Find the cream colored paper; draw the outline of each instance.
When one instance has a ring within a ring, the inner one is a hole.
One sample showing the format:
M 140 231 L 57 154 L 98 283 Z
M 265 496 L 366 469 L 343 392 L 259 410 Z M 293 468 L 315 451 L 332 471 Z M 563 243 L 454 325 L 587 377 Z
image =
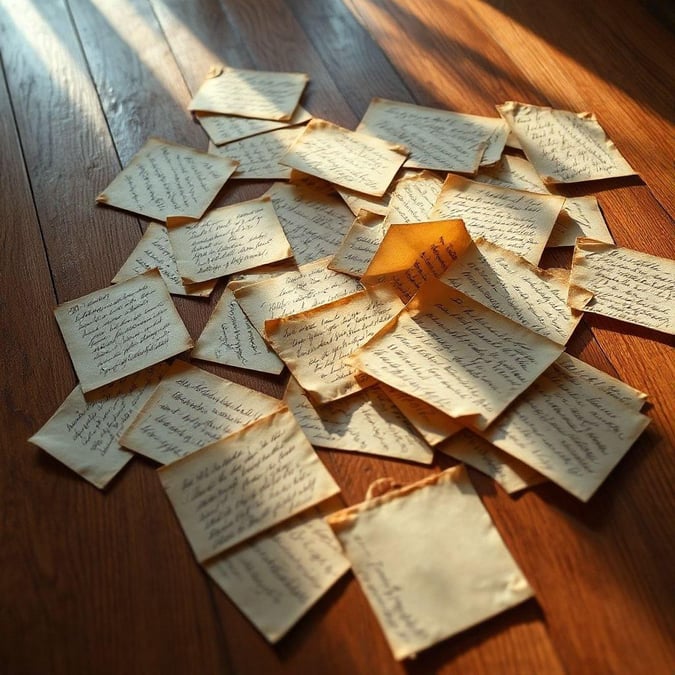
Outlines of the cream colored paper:
M 221 440 L 159 470 L 158 474 L 197 559 L 203 562 L 272 527 L 339 492 L 339 488 L 314 451 L 289 410 L 284 408 Z
M 484 305 L 539 334 L 559 344 L 566 344 L 582 316 L 581 312 L 570 308 L 567 303 L 568 294 L 572 295 L 579 306 L 583 307 L 591 300 L 592 294 L 584 289 L 568 285 L 567 281 L 559 276 L 538 268 L 512 252 L 480 238 L 439 278 L 442 282 L 458 290 Z
M 512 494 L 546 481 L 544 477 L 532 468 L 499 449 L 484 439 L 466 428 L 446 441 L 436 446 L 439 451 L 487 475 L 497 482 L 507 493 Z
M 479 428 L 485 428 L 559 356 L 563 347 L 486 308 L 437 280 L 431 279 L 421 288 L 397 319 L 351 356 L 350 362 L 355 368 L 395 388 L 425 401 L 451 417 L 475 416 L 473 423 Z
M 151 394 L 167 367 L 163 362 L 102 388 L 85 398 L 80 387 L 76 387 L 52 416 L 28 441 L 41 448 L 100 489 L 104 488 L 130 460 L 133 455 L 120 446 L 119 439 L 125 427 Z
M 436 175 L 428 171 L 424 171 L 415 175 L 404 177 L 396 183 L 390 202 L 389 209 L 384 223 L 388 226 L 393 223 L 409 223 L 429 221 L 432 210 L 438 198 L 444 182 Z
M 192 296 L 207 297 L 211 294 L 217 282 L 211 281 L 185 286 L 178 272 L 175 257 L 172 251 L 167 231 L 165 226 L 157 223 L 150 223 L 138 244 L 124 264 L 110 283 L 117 283 L 124 281 L 154 268 L 158 269 L 171 294 Z
M 186 456 L 235 432 L 263 417 L 268 416 L 282 407 L 282 402 L 274 398 L 212 374 L 182 361 L 176 361 L 120 439 L 121 445 L 163 464 L 167 464 Z
M 213 154 L 231 158 L 238 162 L 238 167 L 231 179 L 260 180 L 277 180 L 290 178 L 291 169 L 286 166 L 279 164 L 279 160 L 283 157 L 294 142 L 304 131 L 304 127 L 289 127 L 259 134 L 229 143 L 221 147 L 211 144 L 208 151 Z
M 393 143 L 399 143 L 408 147 L 412 153 L 405 163 L 406 167 L 473 174 L 477 171 L 486 149 L 496 130 L 501 130 L 501 147 L 491 152 L 490 161 L 494 153 L 498 159 L 504 146 L 509 129 L 501 119 L 475 116 L 378 98 L 374 98 L 357 128 L 358 132 L 367 133 Z
M 353 219 L 349 210 L 338 197 L 321 191 L 301 186 L 275 183 L 266 193 L 271 199 L 287 238 L 291 245 L 296 265 L 302 265 L 334 254 Z
M 448 175 L 429 219 L 442 219 L 461 218 L 474 240 L 481 236 L 496 244 L 513 251 L 535 265 L 539 262 L 556 220 L 565 200 L 561 197 L 553 195 L 543 195 L 494 186 L 467 180 L 458 176 Z
M 284 398 L 307 437 L 313 445 L 338 450 L 360 452 L 428 464 L 432 462 L 433 452 L 429 445 L 424 441 L 392 402 L 382 391 L 380 387 L 374 386 L 343 399 L 314 408 L 295 379 L 291 376 Z
M 290 121 L 297 106 L 308 79 L 307 75 L 300 73 L 260 71 L 213 66 L 188 107 L 192 111 L 209 112 L 260 119 L 283 121 Z
M 164 222 L 170 216 L 200 218 L 226 182 L 235 171 L 237 164 L 233 160 L 204 153 L 185 146 L 177 145 L 151 137 L 122 171 L 96 199 L 97 203 L 113 206 Z
M 337 535 L 352 565 L 353 571 L 372 607 L 396 659 L 408 658 L 441 641 L 528 599 L 534 593 L 504 544 L 469 480 L 465 468 L 458 466 L 332 515 L 327 520 Z
M 319 507 L 314 507 L 205 564 L 204 569 L 271 644 L 279 641 L 338 579 L 349 569 L 350 565 L 330 528 L 324 521 Z
M 632 175 L 636 173 L 627 162 L 609 139 L 593 114 L 589 113 L 578 113 L 510 101 L 497 108 L 517 137 L 524 152 L 539 174 L 545 184 L 577 182 Z
M 581 500 L 587 502 L 646 427 L 650 420 L 633 408 L 624 405 L 602 389 L 589 383 L 589 379 L 554 364 L 494 423 L 483 434 L 487 440 L 533 468 Z M 577 370 L 583 370 L 583 363 L 578 361 Z M 590 377 L 598 376 L 594 368 Z
M 324 120 L 313 119 L 307 126 L 304 132 L 281 161 L 281 163 L 344 187 L 375 196 L 383 196 L 408 154 L 407 149 L 399 145 L 392 144 L 369 135 L 348 130 Z
M 375 197 L 367 195 L 357 191 L 344 188 L 338 188 L 337 191 L 354 216 L 358 216 L 359 212 L 363 210 L 383 216 L 387 214 L 391 195 L 388 191 L 381 197 Z
M 675 335 L 675 261 L 588 239 L 577 239 L 570 278 L 571 283 L 585 287 L 594 292 L 594 300 L 583 310 Z M 572 297 L 568 301 L 575 308 L 578 303 L 576 298 Z
M 393 290 L 387 287 L 377 287 L 368 291 L 363 291 L 305 312 L 265 322 L 265 330 L 268 340 L 303 388 L 316 403 L 326 403 L 347 396 L 371 385 L 372 379 L 356 372 L 344 359 L 359 346 L 367 341 L 404 307 Z
M 383 216 L 362 210 L 352 224 L 329 264 L 330 269 L 357 277 L 361 277 L 365 272 L 383 240 L 385 231 Z
M 176 257 L 177 265 L 182 278 L 190 282 L 205 281 L 289 258 L 292 252 L 270 199 L 266 196 L 258 199 L 238 203 L 209 211 L 202 219 L 193 223 L 175 225 L 169 220 L 169 238 Z
M 213 143 L 217 145 L 223 145 L 234 141 L 275 130 L 306 123 L 311 119 L 311 114 L 301 106 L 297 106 L 292 117 L 288 122 L 284 122 L 212 113 L 196 113 L 196 117 Z
M 298 313 L 352 294 L 362 289 L 361 284 L 356 279 L 344 274 L 327 269 L 328 257 L 320 260 L 300 266 L 297 270 L 280 274 L 265 281 L 236 287 L 234 291 L 236 299 L 257 331 L 264 337 L 265 325 L 266 320 Z
M 139 371 L 191 348 L 193 343 L 172 301 L 165 283 L 157 270 L 152 270 L 126 281 L 94 292 L 58 306 L 54 312 L 83 391 L 87 392 Z
M 253 326 L 237 302 L 233 292 L 229 286 L 226 287 L 201 335 L 196 342 L 190 357 L 223 364 L 267 373 L 278 374 L 283 370 L 284 364 L 268 346 L 259 333 Z

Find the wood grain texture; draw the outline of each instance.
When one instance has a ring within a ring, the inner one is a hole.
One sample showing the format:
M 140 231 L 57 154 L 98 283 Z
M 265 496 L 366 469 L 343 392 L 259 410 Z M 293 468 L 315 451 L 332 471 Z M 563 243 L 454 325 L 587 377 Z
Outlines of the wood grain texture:
M 207 137 L 186 112 L 187 102 L 215 61 L 238 67 L 308 72 L 311 80 L 303 101 L 310 111 L 353 129 L 374 95 L 493 116 L 495 103 L 510 99 L 596 111 L 613 139 L 645 179 L 607 182 L 594 188 L 618 244 L 673 258 L 671 149 L 673 70 L 667 31 L 639 1 L 618 0 L 609 7 L 584 3 L 381 0 L 222 0 L 127 0 L 113 4 L 102 0 L 0 1 L 0 114 L 2 247 L 3 435 L 1 466 L 3 548 L 0 554 L 0 662 L 8 673 L 350 673 L 666 673 L 675 659 L 673 573 L 673 382 L 675 378 L 672 341 L 653 332 L 590 316 L 573 336 L 570 352 L 650 393 L 652 424 L 586 506 L 548 484 L 513 499 L 475 471 L 470 473 L 487 507 L 538 597 L 437 646 L 407 664 L 396 664 L 358 584 L 349 575 L 340 581 L 274 649 L 198 568 L 149 462 L 136 459 L 103 495 L 24 440 L 50 416 L 76 382 L 51 312 L 54 304 L 106 285 L 139 239 L 143 224 L 129 214 L 94 206 L 93 199 L 151 134 L 205 149 Z M 388 474 L 404 482 L 427 476 L 430 469 L 358 454 L 319 450 L 319 455 L 340 485 L 346 503 L 360 502 L 370 481 Z M 279 397 L 286 379 L 199 363 L 211 371 Z M 220 292 L 209 300 L 176 299 L 191 335 L 198 336 Z M 259 196 L 270 183 L 227 185 L 215 203 L 219 205 Z M 569 252 L 558 251 L 545 258 L 548 265 L 569 264 Z M 443 456 L 432 470 L 452 464 Z

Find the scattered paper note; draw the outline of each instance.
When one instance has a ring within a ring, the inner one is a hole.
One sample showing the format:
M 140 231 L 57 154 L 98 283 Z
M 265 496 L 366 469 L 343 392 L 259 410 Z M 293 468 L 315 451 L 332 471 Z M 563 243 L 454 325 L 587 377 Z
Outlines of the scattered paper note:
M 442 189 L 443 181 L 436 175 L 428 171 L 424 171 L 416 174 L 407 176 L 397 181 L 391 199 L 386 217 L 385 224 L 424 222 L 431 220 L 430 215 Z
M 338 188 L 337 191 L 354 216 L 358 216 L 359 212 L 363 210 L 376 214 L 384 216 L 388 211 L 391 194 L 387 191 L 382 197 L 374 197 L 354 190 L 350 190 L 346 188 Z
M 361 211 L 346 234 L 344 239 L 333 256 L 329 265 L 330 269 L 357 277 L 361 277 L 366 271 L 383 240 L 385 231 L 384 222 L 384 217 L 367 211 Z

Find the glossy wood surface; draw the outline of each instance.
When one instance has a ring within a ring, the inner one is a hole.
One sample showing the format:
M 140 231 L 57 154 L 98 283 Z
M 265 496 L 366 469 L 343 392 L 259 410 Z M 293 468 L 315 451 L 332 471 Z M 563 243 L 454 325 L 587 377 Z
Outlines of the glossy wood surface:
M 137 242 L 146 223 L 129 214 L 94 205 L 94 199 L 150 135 L 206 149 L 208 139 L 187 112 L 187 103 L 214 61 L 247 68 L 302 71 L 311 77 L 303 104 L 314 114 L 354 129 L 373 95 L 492 116 L 495 104 L 511 99 L 593 112 L 641 177 L 567 189 L 569 194 L 595 193 L 618 245 L 675 258 L 672 117 L 675 106 L 675 53 L 668 13 L 655 3 L 633 1 L 429 0 L 0 0 L 0 153 L 2 396 L 0 475 L 0 668 L 6 674 L 155 673 L 300 674 L 489 673 L 670 673 L 675 662 L 675 462 L 675 362 L 672 342 L 664 335 L 600 317 L 587 317 L 571 341 L 571 353 L 649 393 L 650 426 L 587 505 L 549 484 L 514 499 L 474 471 L 475 484 L 510 549 L 535 589 L 537 598 L 446 641 L 404 664 L 395 662 L 363 594 L 351 574 L 342 579 L 275 648 L 270 646 L 197 566 L 149 461 L 137 459 L 102 493 L 25 440 L 47 420 L 77 382 L 51 311 L 55 305 L 107 285 Z M 318 450 L 350 505 L 361 500 L 371 480 L 389 474 L 405 482 L 426 476 L 430 469 L 372 457 Z M 176 303 L 193 337 L 198 337 L 220 293 L 209 300 L 177 298 Z M 200 363 L 211 371 L 280 397 L 286 380 Z M 269 183 L 227 185 L 217 202 L 223 204 L 258 196 Z M 569 249 L 547 253 L 546 265 L 569 265 Z M 439 457 L 436 469 L 451 465 Z

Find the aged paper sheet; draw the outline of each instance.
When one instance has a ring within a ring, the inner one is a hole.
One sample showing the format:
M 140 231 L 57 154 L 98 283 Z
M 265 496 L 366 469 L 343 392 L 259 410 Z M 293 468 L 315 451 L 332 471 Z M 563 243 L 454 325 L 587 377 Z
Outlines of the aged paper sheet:
M 410 156 L 405 162 L 405 167 L 473 174 L 477 171 L 489 142 L 496 130 L 501 130 L 501 147 L 496 150 L 496 160 L 501 155 L 508 132 L 508 127 L 501 119 L 475 116 L 378 98 L 374 98 L 357 128 L 358 132 L 370 134 L 390 142 L 404 145 L 410 149 Z
M 170 216 L 200 218 L 226 182 L 235 171 L 237 163 L 230 159 L 207 154 L 188 147 L 174 144 L 151 137 L 124 169 L 96 199 L 97 203 L 113 206 L 164 222 Z
M 313 175 L 341 186 L 371 195 L 380 196 L 384 194 L 408 155 L 407 149 L 399 145 L 392 144 L 367 134 L 354 132 L 324 120 L 313 119 L 307 126 L 304 132 L 281 161 L 285 164 L 308 174 Z
M 165 283 L 157 270 L 152 270 L 126 281 L 94 292 L 58 306 L 54 312 L 83 391 L 87 392 L 141 370 L 191 348 L 193 343 L 172 301 Z
M 344 274 L 327 269 L 328 257 L 301 266 L 296 270 L 280 274 L 266 281 L 235 287 L 235 297 L 253 325 L 264 338 L 265 335 L 265 321 L 301 312 L 363 290 L 361 285 L 356 279 Z
M 390 386 L 421 399 L 452 417 L 474 416 L 473 424 L 483 430 L 558 357 L 563 347 L 488 309 L 439 281 L 432 279 L 425 283 L 397 319 L 352 355 L 349 361 L 355 368 Z
M 553 364 L 495 423 L 482 433 L 487 440 L 530 466 L 581 500 L 587 502 L 646 427 L 650 420 L 635 409 L 619 402 L 616 397 L 593 385 L 583 375 L 584 363 L 576 360 L 574 370 Z M 591 369 L 591 378 L 597 378 L 597 370 Z
M 223 364 L 267 373 L 278 374 L 283 370 L 284 364 L 269 347 L 251 323 L 236 300 L 233 292 L 228 284 L 195 345 L 190 357 Z
M 124 264 L 110 283 L 117 283 L 124 281 L 154 268 L 158 269 L 171 294 L 206 297 L 210 295 L 216 285 L 216 281 L 209 281 L 185 286 L 178 272 L 175 257 L 172 251 L 167 231 L 165 226 L 157 223 L 150 223 L 141 239 Z
M 316 403 L 326 403 L 349 395 L 372 384 L 371 378 L 358 374 L 344 359 L 359 346 L 367 341 L 402 309 L 403 305 L 393 290 L 388 287 L 375 287 L 298 314 L 265 322 L 265 330 L 268 340 L 303 388 Z
M 329 264 L 330 269 L 357 277 L 362 277 L 383 240 L 385 231 L 384 217 L 367 211 L 361 211 L 352 224 L 345 237 L 332 258 Z
M 197 559 L 203 562 L 338 493 L 339 488 L 316 454 L 289 410 L 284 408 L 221 440 L 159 470 L 158 474 Z
M 317 407 L 313 406 L 295 379 L 291 376 L 284 398 L 310 442 L 314 445 L 338 450 L 359 452 L 430 464 L 433 458 L 433 451 L 379 387 L 374 386 L 343 399 Z
M 541 335 L 561 344 L 566 344 L 582 317 L 582 312 L 568 307 L 568 296 L 573 297 L 578 307 L 583 308 L 592 299 L 592 294 L 581 287 L 570 286 L 566 278 L 538 268 L 512 252 L 479 237 L 457 261 L 439 277 L 442 282 L 458 290 L 484 305 Z
M 177 359 L 120 439 L 121 445 L 163 464 L 167 464 L 209 445 L 261 418 L 271 414 L 282 407 L 282 401 L 212 374 Z
M 534 595 L 529 584 L 510 554 L 469 480 L 465 469 L 459 466 L 333 514 L 327 520 L 338 536 L 355 574 L 377 617 L 396 659 L 411 657 L 442 640 L 524 601 Z
M 303 186 L 275 183 L 265 194 L 270 197 L 293 252 L 294 260 L 299 266 L 334 254 L 353 219 L 352 214 L 342 201 L 333 194 L 327 194 L 322 191 Z
M 517 137 L 524 152 L 546 184 L 577 182 L 632 175 L 636 173 L 615 147 L 593 115 L 589 113 L 577 113 L 510 101 L 496 107 Z
M 213 113 L 196 113 L 197 119 L 204 129 L 212 142 L 217 145 L 223 145 L 238 140 L 274 130 L 306 123 L 313 117 L 301 106 L 297 106 L 291 119 L 287 122 L 250 118 L 232 115 L 225 115 Z
M 675 335 L 675 261 L 588 239 L 577 239 L 570 279 L 571 283 L 585 287 L 594 293 L 593 301 L 583 310 Z M 578 305 L 577 299 L 572 297 L 568 300 L 574 308 Z
M 161 363 L 110 384 L 92 393 L 86 400 L 80 387 L 76 386 L 52 417 L 28 440 L 44 450 L 97 487 L 103 489 L 134 455 L 120 447 L 119 439 L 125 427 L 149 397 L 168 366 Z
M 424 222 L 431 220 L 430 215 L 442 189 L 443 182 L 437 175 L 427 171 L 423 171 L 416 174 L 406 176 L 396 182 L 389 205 L 389 209 L 386 215 L 385 224 Z
M 205 281 L 289 258 L 292 252 L 269 196 L 238 203 L 209 211 L 202 219 L 192 223 L 173 225 L 169 219 L 169 237 L 181 277 L 189 282 Z
M 190 111 L 209 112 L 253 118 L 290 122 L 308 80 L 307 75 L 300 73 L 278 72 L 238 69 L 219 66 L 213 66 L 207 75 L 206 79 L 188 106 Z
M 354 216 L 358 216 L 359 212 L 363 210 L 383 216 L 387 215 L 391 195 L 389 191 L 380 197 L 375 197 L 363 194 L 357 191 L 344 188 L 338 188 L 337 192 L 351 211 Z
M 460 218 L 464 221 L 469 232 L 474 239 L 482 236 L 494 243 L 513 251 L 535 265 L 539 262 L 556 220 L 565 200 L 560 196 L 535 194 L 467 180 L 458 176 L 448 175 L 429 219 L 443 219 Z
M 278 642 L 318 600 L 350 567 L 335 536 L 323 519 L 322 505 L 318 505 L 204 564 L 206 571 L 242 612 L 271 643 Z

